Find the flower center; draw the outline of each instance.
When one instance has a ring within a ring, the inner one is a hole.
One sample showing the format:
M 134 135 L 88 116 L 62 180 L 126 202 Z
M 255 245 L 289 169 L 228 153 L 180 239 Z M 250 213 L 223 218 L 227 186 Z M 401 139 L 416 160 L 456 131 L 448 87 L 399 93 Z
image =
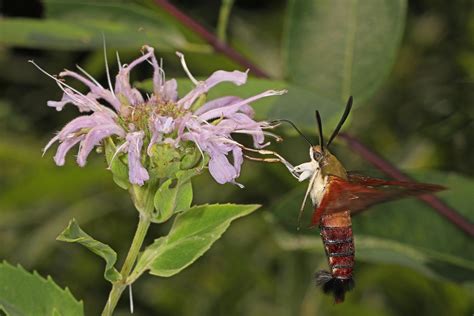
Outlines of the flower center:
M 158 116 L 165 117 L 170 117 L 175 119 L 183 116 L 190 111 L 178 106 L 173 102 L 157 102 L 155 98 L 151 97 L 147 102 L 125 107 L 121 112 L 121 124 L 124 129 L 129 130 L 130 126 L 134 126 L 134 128 L 139 130 L 148 131 L 150 120 Z

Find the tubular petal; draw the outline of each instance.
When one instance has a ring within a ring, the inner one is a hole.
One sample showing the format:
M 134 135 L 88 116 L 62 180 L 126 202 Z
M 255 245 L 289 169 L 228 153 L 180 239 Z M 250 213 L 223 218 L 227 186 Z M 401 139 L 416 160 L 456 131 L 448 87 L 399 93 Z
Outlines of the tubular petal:
M 132 184 L 136 184 L 141 186 L 149 179 L 149 175 L 146 169 L 142 166 L 141 161 L 141 149 L 143 145 L 143 141 L 144 133 L 140 131 L 127 134 L 126 139 L 129 144 L 128 149 L 128 157 L 129 175 L 129 179 Z
M 105 138 L 112 135 L 118 135 L 124 137 L 125 132 L 121 127 L 116 124 L 108 124 L 110 125 L 97 126 L 91 129 L 86 135 L 84 139 L 81 143 L 77 158 L 77 162 L 81 167 L 85 166 L 89 154 L 96 145 L 97 145 Z

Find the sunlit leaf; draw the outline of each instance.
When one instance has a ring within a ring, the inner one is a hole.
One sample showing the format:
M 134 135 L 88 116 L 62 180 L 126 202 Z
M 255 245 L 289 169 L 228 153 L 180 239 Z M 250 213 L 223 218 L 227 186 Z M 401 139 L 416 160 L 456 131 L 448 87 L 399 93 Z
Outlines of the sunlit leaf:
M 61 289 L 49 276 L 46 280 L 36 272 L 32 273 L 27 272 L 20 266 L 15 267 L 5 262 L 0 264 L 0 310 L 4 312 L 9 316 L 32 315 L 40 315 L 51 316 L 55 315 L 68 316 L 83 315 L 83 304 L 75 299 L 68 289 Z
M 106 263 L 104 274 L 105 279 L 111 282 L 118 281 L 121 277 L 120 273 L 113 267 L 117 259 L 117 255 L 115 251 L 108 245 L 98 241 L 94 239 L 89 235 L 82 230 L 74 219 L 70 221 L 68 226 L 57 238 L 57 240 L 73 243 L 78 243 L 84 246 L 91 251 L 104 259 Z
M 154 275 L 159 276 L 168 277 L 178 273 L 185 268 L 190 265 L 207 251 L 215 241 L 219 239 L 229 226 L 232 221 L 238 218 L 249 214 L 258 209 L 259 205 L 253 205 L 215 204 L 213 205 L 203 205 L 194 207 L 182 213 L 177 216 L 169 233 L 166 237 L 158 238 L 153 244 L 146 248 L 144 252 L 139 259 L 131 278 L 134 278 L 148 270 Z

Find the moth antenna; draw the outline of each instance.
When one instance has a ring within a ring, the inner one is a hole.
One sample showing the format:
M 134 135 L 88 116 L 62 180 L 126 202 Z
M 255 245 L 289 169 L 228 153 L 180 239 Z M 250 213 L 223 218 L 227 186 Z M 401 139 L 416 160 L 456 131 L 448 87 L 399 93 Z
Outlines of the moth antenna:
M 290 124 L 298 133 L 301 137 L 303 137 L 308 144 L 312 147 L 313 145 L 309 140 L 298 128 L 292 121 L 285 119 L 280 119 L 272 121 L 269 123 L 277 123 L 284 122 Z
M 347 102 L 345 110 L 342 116 L 333 133 L 328 141 L 326 145 L 326 147 L 330 147 L 329 146 L 333 140 L 337 135 L 342 127 L 347 118 L 348 117 L 352 107 L 353 102 L 353 98 L 354 97 L 350 96 Z
M 316 110 L 315 112 L 317 124 L 318 125 L 319 139 L 319 143 L 322 151 L 324 152 L 324 140 L 322 126 L 322 121 L 320 116 L 319 111 Z

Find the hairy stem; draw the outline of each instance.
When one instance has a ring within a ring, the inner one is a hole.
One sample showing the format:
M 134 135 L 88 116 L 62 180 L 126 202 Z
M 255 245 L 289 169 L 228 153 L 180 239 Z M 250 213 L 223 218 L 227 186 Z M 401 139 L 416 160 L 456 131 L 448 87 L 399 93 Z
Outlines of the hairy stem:
M 127 279 L 136 261 L 139 252 L 142 246 L 145 237 L 147 232 L 150 225 L 150 220 L 148 215 L 140 213 L 138 226 L 136 231 L 130 248 L 124 263 L 120 272 L 122 276 L 121 280 L 114 283 L 111 290 L 106 304 L 102 313 L 102 316 L 111 316 L 115 308 L 122 293 L 125 289 L 128 284 Z

